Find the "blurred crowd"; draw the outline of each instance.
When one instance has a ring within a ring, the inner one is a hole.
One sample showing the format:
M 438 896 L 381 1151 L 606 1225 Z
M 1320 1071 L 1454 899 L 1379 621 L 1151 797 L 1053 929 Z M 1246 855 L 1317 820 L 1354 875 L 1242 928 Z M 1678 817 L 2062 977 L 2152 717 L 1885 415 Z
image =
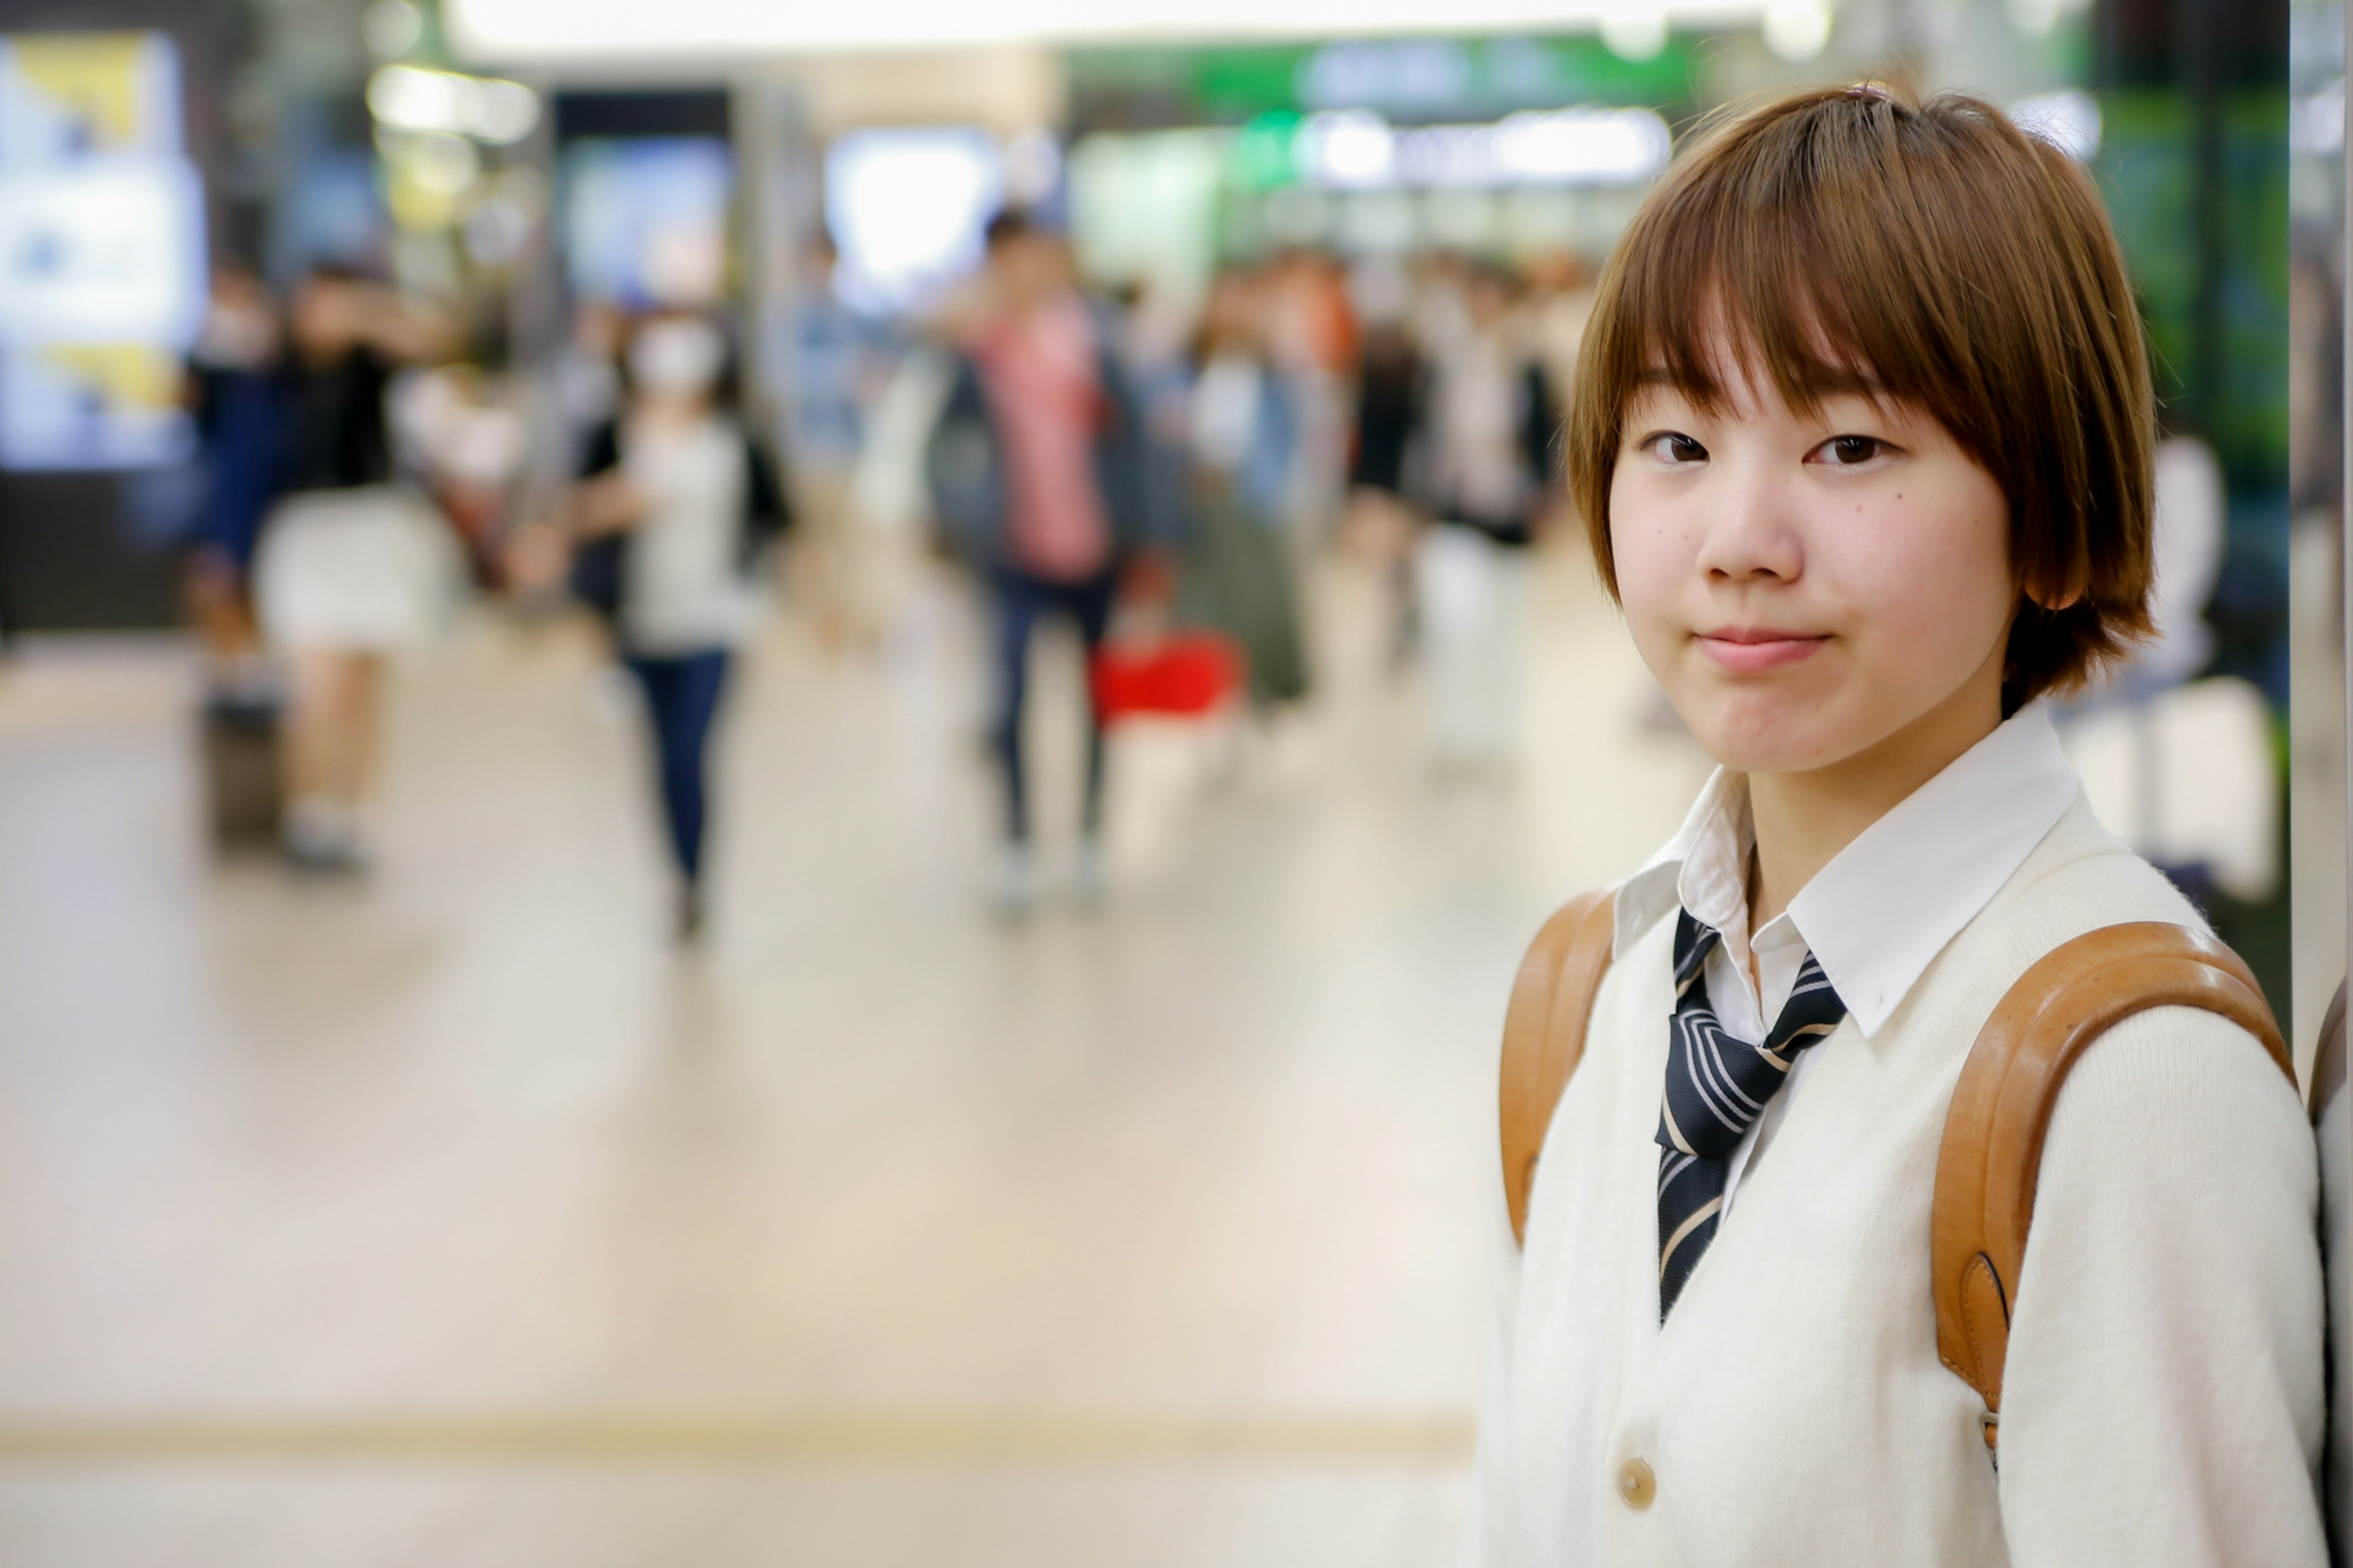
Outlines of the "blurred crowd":
M 470 602 L 517 617 L 589 616 L 639 699 L 682 937 L 702 928 L 712 742 L 739 652 L 779 607 L 839 659 L 886 654 L 934 563 L 953 563 L 985 605 L 986 743 L 1001 809 L 986 896 L 1001 914 L 1022 914 L 1053 884 L 1089 902 L 1105 895 L 1106 731 L 1139 713 L 1275 731 L 1316 683 L 1301 588 L 1320 552 L 1352 552 L 1388 584 L 1390 663 L 1417 676 L 1432 766 L 1450 774 L 1508 770 L 1524 733 L 1533 546 L 1569 524 L 1556 447 L 1591 297 L 1588 261 L 1564 253 L 1517 267 L 1448 252 L 1355 260 L 1294 248 L 1222 268 L 1193 292 L 1089 286 L 1063 234 L 1011 209 L 988 224 L 982 264 L 929 309 L 902 320 L 864 315 L 839 298 L 832 246 L 814 240 L 783 307 L 749 324 L 725 311 L 584 301 L 550 353 L 501 362 L 450 311 L 348 270 L 322 267 L 281 300 L 249 271 L 223 267 L 190 368 L 206 478 L 185 574 L 191 615 L 208 655 L 206 753 L 218 833 L 269 839 L 300 873 L 343 877 L 365 868 L 386 661 L 431 642 Z M 2161 642 L 2067 720 L 2080 765 L 2117 826 L 2163 860 L 2253 891 L 2276 879 L 2274 837 L 2242 786 L 2182 793 L 2216 755 L 2260 754 L 2261 705 L 2236 683 L 2178 696 L 2211 651 L 2202 620 L 2224 533 L 2220 469 L 2203 443 L 2177 437 L 2159 452 Z M 1087 656 L 1079 821 L 1066 862 L 1040 866 L 1025 741 L 1037 629 L 1067 627 Z
M 267 836 L 297 872 L 340 877 L 365 869 L 386 661 L 430 643 L 469 603 L 516 616 L 588 616 L 640 694 L 683 937 L 701 929 L 710 747 L 737 651 L 782 605 L 836 658 L 881 654 L 931 560 L 963 567 L 988 606 L 989 750 L 1001 798 L 1001 840 L 987 891 L 1000 912 L 1020 913 L 1040 895 L 1023 735 L 1035 628 L 1067 624 L 1088 654 L 1082 809 L 1068 884 L 1083 900 L 1104 894 L 1105 730 L 1136 712 L 1276 724 L 1314 685 L 1300 582 L 1317 550 L 1369 552 L 1396 584 L 1393 658 L 1425 667 L 1432 755 L 1450 768 L 1508 763 L 1517 734 L 1529 547 L 1562 510 L 1554 442 L 1589 299 L 1583 262 L 1562 256 L 1523 269 L 1444 253 L 1353 264 L 1303 248 L 1224 268 L 1194 294 L 1088 286 L 1062 234 L 1010 209 L 988 225 L 983 265 L 925 312 L 896 321 L 860 314 L 838 296 L 830 242 L 812 242 L 786 306 L 754 331 L 726 311 L 581 302 L 561 343 L 527 363 L 484 351 L 455 313 L 343 268 L 317 268 L 282 298 L 246 268 L 216 268 L 208 321 L 188 365 L 205 485 L 185 566 L 188 606 L 207 657 L 206 748 L 216 828 L 225 840 Z

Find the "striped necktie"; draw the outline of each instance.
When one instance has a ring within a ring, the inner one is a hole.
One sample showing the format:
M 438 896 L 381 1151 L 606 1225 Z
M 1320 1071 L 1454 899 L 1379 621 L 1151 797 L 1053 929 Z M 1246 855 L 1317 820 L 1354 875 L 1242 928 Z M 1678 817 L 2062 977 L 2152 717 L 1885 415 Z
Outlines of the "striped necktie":
M 1657 1142 L 1662 1147 L 1657 1194 L 1661 1318 L 1662 1323 L 1719 1226 L 1732 1152 L 1788 1079 L 1798 1054 L 1834 1031 L 1848 1011 L 1815 959 L 1808 953 L 1787 1004 L 1763 1045 L 1741 1041 L 1724 1030 L 1709 1003 L 1704 967 L 1721 933 L 1681 911 L 1674 947 L 1675 1005 Z

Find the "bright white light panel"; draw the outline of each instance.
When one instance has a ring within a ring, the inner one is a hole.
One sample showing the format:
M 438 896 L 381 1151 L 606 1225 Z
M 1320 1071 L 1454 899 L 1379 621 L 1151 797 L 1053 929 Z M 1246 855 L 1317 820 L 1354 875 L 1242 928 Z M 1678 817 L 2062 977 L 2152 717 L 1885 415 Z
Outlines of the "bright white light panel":
M 1005 169 L 998 145 L 987 132 L 976 127 L 920 127 L 858 132 L 836 139 L 827 153 L 825 186 L 828 226 L 841 255 L 838 286 L 852 306 L 876 314 L 917 308 L 930 302 L 982 260 L 982 228 L 1004 200 Z
M 769 0 L 448 0 L 445 13 L 459 47 L 473 58 L 501 62 L 650 55 L 729 58 L 744 53 L 1022 43 L 1059 44 L 1152 39 L 1317 38 L 1389 33 L 1558 30 L 1621 23 L 1631 13 L 1647 21 L 1694 28 L 1755 25 L 1766 10 L 1766 0 L 1126 0 L 1113 7 L 1093 0 L 1003 0 L 979 6 L 964 0 L 871 0 L 860 5 L 780 4 Z

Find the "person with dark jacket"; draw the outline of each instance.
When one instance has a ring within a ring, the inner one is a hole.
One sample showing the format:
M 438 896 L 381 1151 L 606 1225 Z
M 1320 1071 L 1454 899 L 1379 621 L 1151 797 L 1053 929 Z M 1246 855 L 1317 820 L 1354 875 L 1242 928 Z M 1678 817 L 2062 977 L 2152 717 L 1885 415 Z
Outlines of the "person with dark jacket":
M 1532 580 L 1528 556 L 1535 521 L 1556 488 L 1554 437 L 1558 422 L 1511 275 L 1493 266 L 1479 266 L 1470 273 L 1464 318 L 1430 346 L 1428 376 L 1409 462 L 1411 487 L 1436 526 L 1426 532 L 1416 554 L 1417 599 L 1434 759 L 1449 769 L 1510 764 L 1520 751 Z
M 1144 434 L 1108 313 L 1078 290 L 1063 245 L 1009 211 L 988 226 L 987 269 L 975 293 L 943 326 L 959 353 L 946 399 L 925 458 L 939 522 L 953 548 L 983 575 L 996 597 L 996 695 L 991 740 L 1003 779 L 1005 843 L 992 887 L 992 900 L 1008 915 L 1025 912 L 1036 897 L 1036 874 L 1020 738 L 1031 632 L 1040 620 L 1055 616 L 1074 622 L 1091 658 L 1107 633 L 1120 569 L 1156 531 L 1144 484 Z M 1104 764 L 1102 724 L 1090 698 L 1085 791 L 1077 865 L 1078 890 L 1099 895 L 1104 875 L 1101 838 Z
M 752 569 L 756 553 L 788 527 L 791 519 L 771 466 L 727 405 L 726 342 L 712 324 L 692 316 L 668 316 L 640 325 L 628 345 L 626 365 L 629 395 L 620 418 L 593 437 L 575 499 L 574 527 L 583 542 L 574 565 L 575 591 L 608 620 L 621 658 L 643 692 L 672 861 L 678 877 L 677 931 L 690 941 L 702 929 L 709 743 L 734 650 L 753 631 L 758 608 Z
M 211 701 L 274 709 L 274 684 L 268 679 L 251 597 L 251 568 L 263 524 L 278 495 L 286 462 L 281 448 L 288 419 L 286 378 L 280 369 L 285 328 L 267 287 L 253 271 L 230 262 L 216 268 L 206 324 L 188 357 L 189 393 L 204 481 L 185 570 L 189 616 L 206 652 Z

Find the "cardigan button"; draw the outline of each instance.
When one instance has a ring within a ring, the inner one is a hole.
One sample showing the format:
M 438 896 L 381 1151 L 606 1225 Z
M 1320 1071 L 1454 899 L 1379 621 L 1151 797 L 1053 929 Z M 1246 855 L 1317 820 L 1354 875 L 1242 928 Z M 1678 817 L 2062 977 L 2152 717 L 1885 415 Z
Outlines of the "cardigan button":
M 1620 1468 L 1617 1478 L 1619 1494 L 1628 1506 L 1637 1510 L 1648 1509 L 1656 1494 L 1656 1478 L 1651 1468 L 1641 1458 L 1628 1458 Z

